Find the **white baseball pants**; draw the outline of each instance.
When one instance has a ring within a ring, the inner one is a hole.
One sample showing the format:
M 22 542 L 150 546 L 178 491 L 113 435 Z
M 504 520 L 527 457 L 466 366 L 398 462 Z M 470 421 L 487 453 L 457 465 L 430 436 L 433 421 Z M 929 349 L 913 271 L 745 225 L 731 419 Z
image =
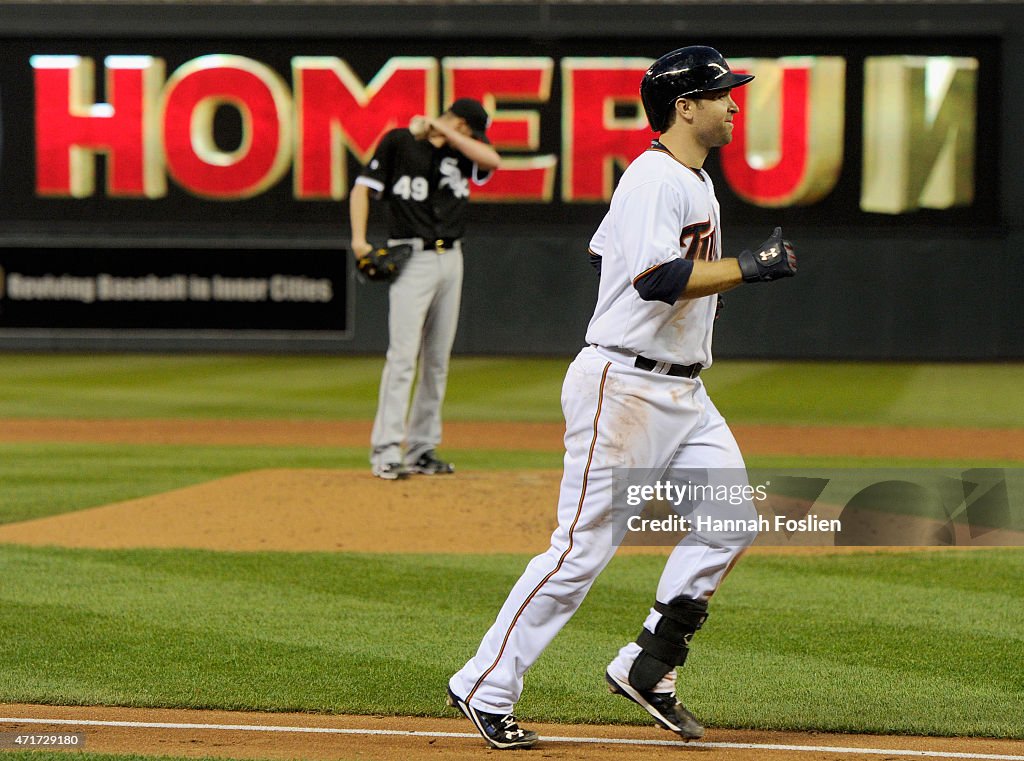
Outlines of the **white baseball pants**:
M 613 469 L 634 468 L 662 474 L 666 469 L 728 469 L 746 479 L 743 460 L 731 431 L 709 398 L 701 380 L 672 377 L 641 370 L 596 347 L 585 347 L 570 366 L 563 385 L 561 401 L 566 422 L 564 468 L 557 511 L 558 525 L 552 535 L 549 549 L 530 561 L 471 660 L 449 680 L 451 689 L 479 711 L 509 713 L 522 692 L 524 674 L 579 607 L 597 576 L 610 561 L 616 549 L 613 536 Z M 656 592 L 656 599 L 666 603 L 681 595 L 703 600 L 710 597 L 744 548 L 754 541 L 756 532 L 728 535 L 692 530 L 669 555 Z M 608 668 L 625 677 L 640 648 L 630 642 Z M 748 501 L 731 509 L 730 518 L 757 519 L 755 507 Z M 652 609 L 644 624 L 652 633 L 661 615 Z M 672 691 L 674 671 L 656 689 Z

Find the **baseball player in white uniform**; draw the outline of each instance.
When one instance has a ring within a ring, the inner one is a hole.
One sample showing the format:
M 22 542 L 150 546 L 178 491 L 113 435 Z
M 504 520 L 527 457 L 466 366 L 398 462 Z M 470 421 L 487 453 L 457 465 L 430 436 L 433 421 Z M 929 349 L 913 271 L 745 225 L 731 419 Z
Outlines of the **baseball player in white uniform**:
M 729 92 L 754 78 L 732 72 L 722 55 L 710 47 L 694 46 L 675 50 L 658 59 L 644 75 L 639 92 L 652 129 L 661 136 L 626 169 L 590 245 L 591 260 L 600 271 L 600 290 L 583 349 L 567 370 L 561 400 L 566 423 L 564 469 L 558 504 L 558 524 L 548 549 L 530 562 L 473 656 L 448 682 L 448 703 L 460 709 L 493 748 L 531 747 L 540 738 L 518 724 L 512 710 L 522 691 L 524 674 L 574 613 L 615 550 L 613 471 L 633 467 L 656 477 L 669 471 L 706 471 L 711 479 L 746 482 L 743 458 L 727 424 L 710 399 L 698 374 L 712 363 L 711 340 L 719 293 L 745 283 L 795 275 L 795 256 L 778 228 L 764 244 L 735 258 L 722 259 L 720 215 L 712 181 L 702 167 L 710 150 L 730 142 L 737 107 Z M 669 555 L 652 607 L 636 640 L 625 645 L 607 667 L 606 680 L 612 692 L 628 698 L 649 712 L 657 723 L 687 739 L 702 737 L 704 728 L 676 697 L 675 670 L 685 662 L 691 637 L 705 621 L 709 599 L 756 532 L 717 533 L 691 530 Z M 732 506 L 730 518 L 757 518 L 752 503 Z

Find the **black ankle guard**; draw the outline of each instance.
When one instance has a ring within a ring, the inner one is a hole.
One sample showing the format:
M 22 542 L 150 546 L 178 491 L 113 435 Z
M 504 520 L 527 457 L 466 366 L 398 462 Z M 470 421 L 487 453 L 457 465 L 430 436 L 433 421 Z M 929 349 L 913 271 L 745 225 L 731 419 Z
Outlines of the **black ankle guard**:
M 642 691 L 649 691 L 673 669 L 684 664 L 689 651 L 689 643 L 694 633 L 701 628 L 707 617 L 707 602 L 681 596 L 666 604 L 656 601 L 653 608 L 662 615 L 653 634 L 644 627 L 636 640 L 642 651 L 635 660 L 628 677 L 630 685 Z

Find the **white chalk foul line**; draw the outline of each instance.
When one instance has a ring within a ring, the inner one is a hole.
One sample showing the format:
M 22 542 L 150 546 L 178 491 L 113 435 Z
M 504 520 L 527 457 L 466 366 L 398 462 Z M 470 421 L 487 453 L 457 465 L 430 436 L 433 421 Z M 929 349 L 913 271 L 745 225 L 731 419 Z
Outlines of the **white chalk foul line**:
M 82 719 L 10 718 L 0 717 L 0 724 L 13 723 L 59 725 L 169 729 L 267 732 L 445 738 L 480 738 L 479 734 L 429 731 L 416 731 L 261 725 L 248 725 L 88 720 Z M 921 750 L 773 744 L 689 741 L 685 746 L 714 749 L 734 749 L 899 756 L 931 758 L 969 759 L 973 761 L 1024 761 L 1024 755 L 994 754 Z M 541 736 L 542 741 L 553 742 L 651 746 L 679 746 L 684 744 L 677 740 L 659 740 L 558 736 Z

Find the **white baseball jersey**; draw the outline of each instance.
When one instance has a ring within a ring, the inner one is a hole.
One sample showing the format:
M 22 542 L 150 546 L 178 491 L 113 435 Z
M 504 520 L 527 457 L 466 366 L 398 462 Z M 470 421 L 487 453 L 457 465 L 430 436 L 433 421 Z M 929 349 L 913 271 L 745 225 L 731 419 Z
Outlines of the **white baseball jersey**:
M 472 658 L 448 681 L 451 692 L 478 711 L 508 714 L 521 695 L 525 673 L 578 608 L 592 584 L 616 551 L 616 473 L 641 472 L 653 481 L 668 471 L 706 473 L 709 486 L 733 488 L 747 484 L 743 460 L 731 431 L 709 397 L 702 379 L 670 375 L 636 365 L 633 357 L 607 356 L 623 350 L 662 362 L 711 365 L 710 346 L 717 296 L 678 301 L 679 288 L 686 275 L 685 260 L 720 259 L 719 208 L 709 175 L 686 167 L 656 146 L 635 159 L 619 182 L 608 212 L 591 242 L 592 253 L 602 256 L 599 299 L 586 336 L 589 343 L 568 367 L 561 398 L 566 423 L 564 468 L 557 510 L 558 522 L 548 549 L 531 560 Z M 744 548 L 754 541 L 756 530 L 729 536 L 692 529 L 669 554 L 655 597 L 664 604 L 680 597 L 707 602 Z M 622 647 L 607 668 L 609 677 L 625 684 L 642 647 L 635 640 Z M 758 515 L 751 502 L 713 506 L 737 520 L 752 520 Z M 674 693 L 676 674 L 674 668 L 656 685 L 656 692 Z M 662 614 L 651 607 L 643 626 L 655 633 Z M 658 268 L 668 266 L 666 280 L 658 281 Z
M 643 300 L 635 286 L 636 281 L 674 259 L 715 260 L 722 258 L 719 230 L 720 210 L 711 178 L 703 169 L 697 171 L 682 164 L 664 149 L 653 147 L 635 159 L 625 171 L 611 199 L 610 208 L 591 241 L 591 252 L 602 257 L 600 288 L 596 307 L 586 335 L 588 343 L 612 349 L 621 349 L 666 363 L 712 365 L 711 341 L 718 296 L 681 300 L 673 304 Z

